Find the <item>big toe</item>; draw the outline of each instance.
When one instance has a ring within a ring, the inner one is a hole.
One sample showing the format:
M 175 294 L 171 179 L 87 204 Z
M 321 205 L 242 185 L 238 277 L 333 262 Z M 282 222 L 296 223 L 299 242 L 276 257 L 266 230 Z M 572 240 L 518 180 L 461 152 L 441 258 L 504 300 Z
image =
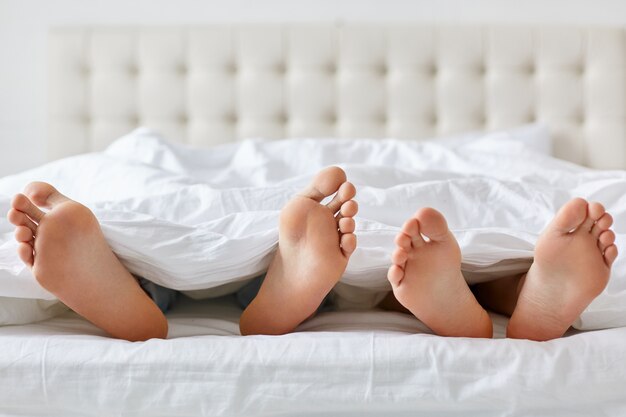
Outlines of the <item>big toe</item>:
M 11 205 L 13 209 L 19 212 L 24 213 L 32 220 L 38 223 L 44 215 L 44 212 L 42 211 L 36 206 L 33 203 L 29 198 L 22 194 L 17 194 L 13 199 Z M 17 224 L 12 221 L 13 224 Z
M 302 196 L 314 199 L 320 203 L 324 198 L 333 194 L 339 190 L 340 186 L 346 182 L 346 174 L 341 168 L 334 166 L 323 169 L 315 176 L 311 183 L 301 194 Z
M 432 208 L 423 208 L 418 211 L 415 216 L 419 223 L 420 232 L 430 240 L 435 241 L 441 241 L 445 240 L 449 237 L 450 233 L 445 217 L 438 211 Z
M 55 204 L 70 200 L 60 193 L 56 188 L 49 184 L 44 182 L 31 182 L 24 188 L 24 194 L 29 197 L 32 202 L 38 206 L 48 208 L 52 208 Z
M 588 209 L 588 205 L 587 201 L 581 198 L 575 198 L 566 203 L 557 213 L 549 227 L 558 232 L 563 233 L 568 233 L 575 230 L 583 224 L 587 218 Z

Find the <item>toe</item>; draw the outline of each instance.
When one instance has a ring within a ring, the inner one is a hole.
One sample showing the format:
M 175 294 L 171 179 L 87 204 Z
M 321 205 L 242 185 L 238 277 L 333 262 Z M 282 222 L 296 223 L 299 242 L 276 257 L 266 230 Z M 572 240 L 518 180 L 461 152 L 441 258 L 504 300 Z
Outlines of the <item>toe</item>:
M 17 226 L 14 234 L 16 241 L 20 242 L 27 243 L 31 242 L 33 239 L 33 233 L 31 229 L 25 226 Z
M 401 282 L 404 277 L 404 271 L 400 266 L 396 265 L 393 265 L 389 268 L 387 276 L 389 281 L 392 285 L 393 287 L 397 287 Z
M 598 240 L 598 245 L 599 249 L 603 252 L 610 246 L 614 244 L 615 240 L 615 233 L 611 230 L 606 230 L 600 234 Z
M 353 217 L 357 214 L 358 210 L 358 205 L 356 201 L 352 200 L 348 201 L 347 201 L 341 205 L 340 211 L 340 215 L 343 217 Z
M 22 194 L 17 194 L 12 201 L 12 207 L 15 209 L 24 213 L 31 219 L 37 223 L 43 218 L 44 214 L 38 207 L 33 204 L 29 198 Z
M 26 216 L 21 212 L 13 208 L 11 208 L 7 213 L 7 220 L 12 224 L 16 226 L 21 225 L 22 221 L 22 218 Z
M 19 243 L 18 245 L 17 252 L 20 259 L 27 265 L 31 267 L 33 266 L 34 257 L 33 252 L 33 248 L 30 244 L 26 243 Z
M 581 198 L 575 198 L 566 203 L 557 213 L 555 217 L 548 227 L 553 230 L 559 233 L 568 233 L 575 230 L 586 220 L 587 216 L 588 205 L 587 201 Z
M 432 208 L 422 208 L 416 214 L 416 218 L 418 219 L 420 227 L 420 232 L 431 240 L 436 241 L 441 241 L 447 239 L 450 233 L 444 216 L 436 210 Z
M 604 258 L 606 263 L 608 267 L 611 267 L 618 255 L 618 251 L 616 246 L 614 245 L 610 245 L 612 246 L 607 247 L 605 251 L 604 252 Z
M 411 248 L 412 241 L 410 236 L 402 232 L 396 236 L 395 241 L 394 241 L 397 246 L 404 249 L 404 250 L 409 251 Z
M 598 238 L 601 233 L 606 230 L 610 228 L 613 223 L 613 217 L 608 213 L 603 214 L 595 223 L 592 228 L 591 232 L 594 237 Z
M 413 247 L 417 247 L 421 246 L 425 243 L 421 235 L 420 230 L 420 226 L 416 218 L 411 218 L 405 222 L 402 228 L 402 232 L 407 235 L 410 239 Z
M 11 203 L 11 207 L 17 210 L 21 211 L 25 211 L 28 206 L 30 202 L 30 200 L 24 194 L 18 193 L 13 198 Z
M 344 203 L 353 198 L 356 194 L 356 190 L 353 184 L 349 182 L 344 182 L 339 188 L 339 189 L 331 201 L 326 205 L 333 213 L 338 212 L 340 208 Z
M 56 188 L 49 184 L 44 182 L 30 182 L 24 189 L 24 194 L 29 197 L 34 204 L 41 207 L 50 208 L 64 201 L 69 201 L 69 199 L 59 192 Z
M 398 265 L 402 267 L 404 266 L 408 259 L 408 254 L 406 250 L 398 247 L 393 251 L 391 259 L 393 264 Z
M 589 232 L 591 231 L 595 223 L 604 215 L 605 211 L 603 205 L 597 202 L 593 202 L 588 204 L 587 216 L 582 225 L 582 230 Z
M 351 234 L 343 234 L 340 239 L 340 244 L 343 254 L 347 257 L 351 255 L 355 250 L 357 245 L 356 238 L 355 234 L 349 233 Z
M 589 217 L 591 217 L 594 221 L 594 222 L 600 219 L 605 213 L 606 212 L 604 207 L 601 203 L 595 202 L 593 202 L 589 204 L 588 213 L 589 211 Z
M 15 209 L 10 209 L 7 215 L 9 222 L 16 226 L 26 226 L 31 230 L 33 234 L 35 234 L 37 227 L 35 223 L 24 213 Z
M 353 233 L 355 230 L 355 222 L 353 218 L 351 217 L 344 217 L 346 218 L 341 218 L 338 223 L 339 229 L 340 232 L 345 234 L 348 233 Z
M 333 166 L 324 169 L 315 176 L 311 183 L 300 195 L 321 202 L 326 197 L 335 193 L 346 180 L 346 174 L 341 168 Z

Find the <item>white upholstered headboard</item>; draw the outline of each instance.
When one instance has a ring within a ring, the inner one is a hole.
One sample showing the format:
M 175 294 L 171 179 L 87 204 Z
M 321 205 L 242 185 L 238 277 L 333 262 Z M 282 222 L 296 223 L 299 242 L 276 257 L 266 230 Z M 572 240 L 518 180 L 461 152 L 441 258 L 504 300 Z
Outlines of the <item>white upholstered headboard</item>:
M 597 168 L 626 168 L 626 30 L 622 28 L 431 26 L 412 24 L 298 24 L 212 25 L 204 27 L 62 28 L 51 31 L 49 47 L 49 155 L 53 158 L 102 148 L 140 124 L 155 128 L 169 138 L 194 145 L 214 144 L 249 137 L 283 138 L 312 137 L 370 137 L 425 138 L 463 131 L 504 128 L 536 121 L 545 123 L 553 134 L 556 156 Z

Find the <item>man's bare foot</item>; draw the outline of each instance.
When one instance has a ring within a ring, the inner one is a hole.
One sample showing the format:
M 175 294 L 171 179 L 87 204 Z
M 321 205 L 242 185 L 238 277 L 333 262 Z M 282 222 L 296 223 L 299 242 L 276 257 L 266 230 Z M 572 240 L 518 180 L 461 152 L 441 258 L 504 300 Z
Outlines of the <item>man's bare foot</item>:
M 270 265 L 264 281 L 256 297 L 245 310 L 240 319 L 241 335 L 262 334 L 284 334 L 293 330 L 302 322 L 315 313 L 323 300 L 341 277 L 347 265 L 349 257 L 356 248 L 355 225 L 353 217 L 358 209 L 356 202 L 352 199 L 356 193 L 354 186 L 347 181 L 344 171 L 337 167 L 329 167 L 319 172 L 308 188 L 288 202 L 281 212 L 278 250 Z M 334 199 L 326 205 L 319 204 L 323 199 L 335 193 Z
M 115 337 L 134 341 L 167 337 L 167 321 L 159 309 L 140 287 L 135 279 L 124 267 L 113 253 L 104 238 L 97 220 L 88 208 L 64 196 L 48 183 L 35 182 L 28 185 L 23 194 L 17 194 L 12 201 L 12 207 L 7 216 L 9 221 L 16 226 L 15 237 L 18 242 L 18 254 L 22 261 L 31 268 L 34 275 L 41 285 L 56 296 L 69 307 Z M 45 212 L 38 207 L 50 209 Z
M 392 256 L 393 263 L 388 272 L 388 278 L 392 286 L 394 295 L 400 303 L 438 335 L 465 337 L 492 337 L 492 323 L 487 313 L 479 304 L 470 290 L 461 273 L 461 253 L 457 241 L 449 230 L 445 219 L 442 214 L 431 208 L 425 208 L 418 211 L 415 216 L 407 221 L 396 238 L 397 247 Z M 428 241 L 424 240 L 423 236 L 427 237 Z
M 611 215 L 605 212 L 604 207 L 598 203 L 588 203 L 584 199 L 576 198 L 564 205 L 538 240 L 535 250 L 534 262 L 519 286 L 521 290 L 516 306 L 507 329 L 507 337 L 543 341 L 561 337 L 595 297 L 603 291 L 608 282 L 611 267 L 617 256 L 617 249 L 614 244 L 615 234 L 609 229 L 613 221 Z

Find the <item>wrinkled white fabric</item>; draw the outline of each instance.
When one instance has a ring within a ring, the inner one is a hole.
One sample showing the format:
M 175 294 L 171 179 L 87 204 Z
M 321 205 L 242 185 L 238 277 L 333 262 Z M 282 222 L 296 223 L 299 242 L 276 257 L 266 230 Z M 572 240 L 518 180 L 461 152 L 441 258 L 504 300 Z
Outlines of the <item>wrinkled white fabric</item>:
M 519 140 L 519 131 L 467 136 L 450 141 L 426 142 L 391 140 L 292 140 L 278 141 L 248 140 L 235 144 L 200 150 L 169 143 L 143 128 L 116 141 L 104 152 L 68 158 L 0 180 L 0 210 L 8 209 L 9 197 L 31 180 L 49 181 L 67 195 L 89 206 L 95 213 L 112 248 L 131 271 L 164 286 L 182 290 L 204 289 L 244 280 L 265 270 L 276 247 L 278 218 L 281 207 L 323 167 L 335 164 L 342 166 L 358 189 L 359 212 L 356 232 L 359 244 L 342 279 L 344 284 L 376 290 L 389 289 L 385 276 L 394 237 L 401 225 L 419 207 L 432 206 L 444 213 L 463 251 L 463 262 L 471 282 L 526 268 L 537 237 L 561 205 L 575 195 L 602 202 L 614 216 L 618 247 L 624 242 L 626 173 L 622 171 L 595 171 L 549 157 Z M 584 312 L 576 326 L 583 329 L 626 326 L 626 264 L 618 257 L 608 289 Z M 0 297 L 50 298 L 17 259 L 11 229 L 5 220 L 0 226 Z
M 299 331 L 283 336 L 239 336 L 238 321 L 241 310 L 221 300 L 188 304 L 185 299 L 168 314 L 169 339 L 135 343 L 105 337 L 103 332 L 71 312 L 43 323 L 0 328 L 0 415 L 60 417 L 108 416 L 241 416 L 252 417 L 283 416 L 436 416 L 440 417 L 623 416 L 626 409 L 626 343 L 626 328 L 586 332 L 541 343 L 524 340 L 502 339 L 506 323 L 502 316 L 493 316 L 496 340 L 442 337 L 421 334 L 425 329 L 410 315 L 380 311 L 323 313 L 299 326 Z

